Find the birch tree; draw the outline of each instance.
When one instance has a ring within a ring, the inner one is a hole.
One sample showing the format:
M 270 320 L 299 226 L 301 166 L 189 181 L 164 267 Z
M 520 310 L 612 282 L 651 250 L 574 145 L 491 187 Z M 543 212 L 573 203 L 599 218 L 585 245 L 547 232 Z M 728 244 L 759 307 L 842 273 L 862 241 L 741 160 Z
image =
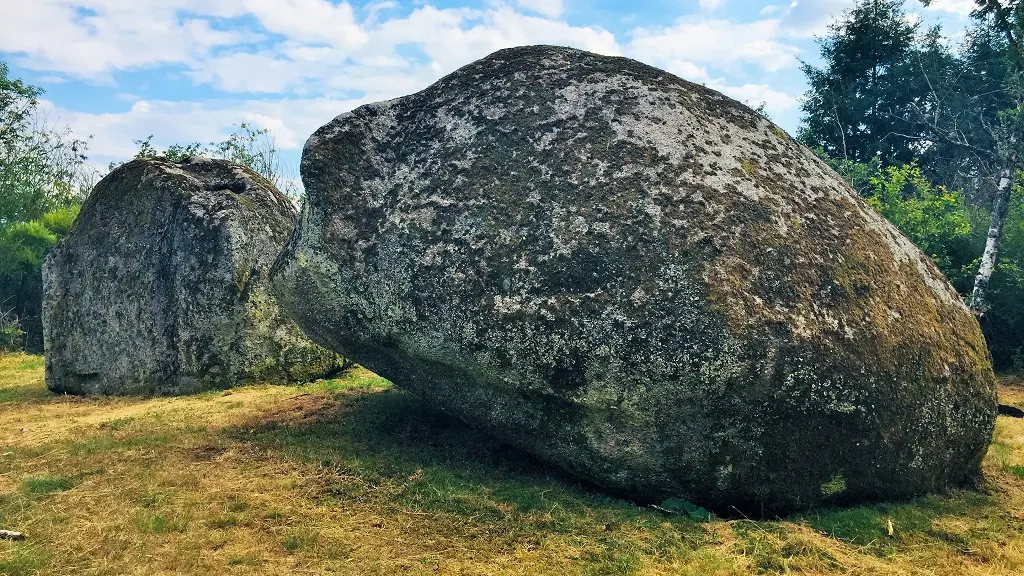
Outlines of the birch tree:
M 1002 114 L 1005 121 L 1003 155 L 1005 161 L 999 175 L 997 191 L 993 204 L 991 221 L 981 262 L 970 301 L 971 309 L 977 314 L 982 315 L 988 310 L 987 289 L 996 265 L 1000 241 L 1018 168 L 1019 150 L 1024 119 L 1024 88 L 1020 84 L 1020 76 L 1024 69 L 1024 0 L 976 0 L 978 7 L 973 14 L 975 18 L 990 22 L 993 27 L 1006 36 L 1016 77 L 1014 88 L 1018 94 L 1017 107 Z

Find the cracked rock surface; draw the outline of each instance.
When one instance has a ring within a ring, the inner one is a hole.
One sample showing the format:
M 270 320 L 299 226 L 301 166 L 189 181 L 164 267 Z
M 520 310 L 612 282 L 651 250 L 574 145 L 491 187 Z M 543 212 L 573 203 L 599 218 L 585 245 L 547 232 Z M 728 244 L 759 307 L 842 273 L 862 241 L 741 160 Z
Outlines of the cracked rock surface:
M 564 48 L 537 46 L 503 50 L 463 68 L 414 95 L 360 107 L 321 127 L 307 142 L 301 166 L 308 202 L 295 233 L 272 273 L 275 291 L 308 335 L 466 421 L 599 487 L 646 502 L 681 497 L 722 510 L 783 512 L 834 503 L 905 497 L 969 483 L 976 477 L 996 419 L 995 380 L 979 325 L 932 262 L 811 153 L 766 119 L 719 93 L 637 62 Z
M 48 256 L 44 266 L 43 320 L 47 386 L 53 391 L 76 394 L 184 394 L 254 382 L 280 383 L 309 380 L 339 369 L 343 358 L 312 343 L 283 311 L 270 289 L 268 271 L 294 228 L 296 214 L 291 202 L 263 177 L 230 162 L 197 157 L 178 164 L 157 159 L 134 160 L 116 169 L 98 184 L 83 206 L 70 234 Z

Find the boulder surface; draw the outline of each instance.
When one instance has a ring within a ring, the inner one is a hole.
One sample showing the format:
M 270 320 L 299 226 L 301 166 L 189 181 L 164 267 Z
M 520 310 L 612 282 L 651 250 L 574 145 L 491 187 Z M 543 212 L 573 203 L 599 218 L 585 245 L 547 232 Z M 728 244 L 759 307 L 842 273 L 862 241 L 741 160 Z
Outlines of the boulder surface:
M 452 73 L 418 94 L 356 108 L 319 129 L 305 145 L 301 168 L 309 205 L 272 275 L 277 294 L 308 335 L 457 416 L 595 485 L 643 501 L 682 498 L 723 510 L 782 512 L 831 503 L 906 497 L 975 480 L 996 418 L 995 380 L 979 325 L 931 261 L 810 152 L 756 112 L 714 91 L 637 62 L 564 48 L 538 46 L 503 50 Z
M 292 203 L 269 182 L 252 171 L 226 161 L 196 158 L 180 163 L 151 159 L 131 161 L 113 171 L 97 185 L 83 206 L 68 236 L 48 256 L 44 265 L 43 319 L 47 386 L 53 391 L 77 394 L 183 394 L 253 382 L 283 382 L 309 380 L 339 368 L 342 358 L 312 343 L 282 310 L 271 290 L 267 273 L 292 231 L 297 216 Z

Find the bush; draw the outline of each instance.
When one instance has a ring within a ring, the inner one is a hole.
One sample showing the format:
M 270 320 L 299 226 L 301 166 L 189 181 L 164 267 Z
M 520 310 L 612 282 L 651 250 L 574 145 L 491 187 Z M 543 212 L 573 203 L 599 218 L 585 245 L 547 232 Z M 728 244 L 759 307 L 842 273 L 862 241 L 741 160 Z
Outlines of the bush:
M 935 186 L 926 179 L 916 164 L 883 168 L 869 178 L 867 202 L 894 224 L 930 257 L 962 294 L 969 294 L 973 286 L 973 277 L 977 268 L 976 261 L 983 248 L 976 234 L 972 234 L 972 218 L 962 194 L 958 191 L 950 191 L 941 186 Z
M 0 323 L 0 330 L 5 330 L 4 341 L 23 342 L 22 347 L 29 352 L 38 353 L 43 351 L 42 324 L 41 318 L 42 306 L 42 265 L 46 255 L 59 238 L 67 235 L 78 212 L 78 207 L 69 207 L 45 214 L 39 220 L 11 223 L 0 231 L 0 303 L 8 308 L 6 324 Z

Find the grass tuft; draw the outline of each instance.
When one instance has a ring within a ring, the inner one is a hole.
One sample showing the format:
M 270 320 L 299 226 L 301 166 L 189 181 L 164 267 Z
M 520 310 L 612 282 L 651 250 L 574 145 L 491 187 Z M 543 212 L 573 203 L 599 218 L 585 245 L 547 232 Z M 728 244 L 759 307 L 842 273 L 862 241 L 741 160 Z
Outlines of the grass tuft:
M 160 534 L 164 534 L 181 533 L 187 530 L 189 523 L 188 519 L 171 515 L 154 513 L 141 515 L 138 524 L 140 531 L 145 533 Z
M 44 569 L 50 564 L 50 555 L 44 548 L 35 545 L 18 543 L 14 545 L 0 546 L 0 574 L 7 576 L 35 576 L 43 573 Z
M 23 479 L 22 486 L 22 490 L 26 493 L 32 495 L 46 495 L 69 490 L 75 487 L 78 482 L 76 479 L 62 476 L 45 476 Z

